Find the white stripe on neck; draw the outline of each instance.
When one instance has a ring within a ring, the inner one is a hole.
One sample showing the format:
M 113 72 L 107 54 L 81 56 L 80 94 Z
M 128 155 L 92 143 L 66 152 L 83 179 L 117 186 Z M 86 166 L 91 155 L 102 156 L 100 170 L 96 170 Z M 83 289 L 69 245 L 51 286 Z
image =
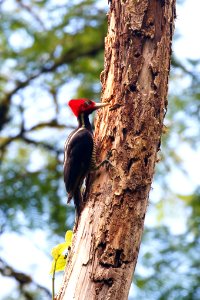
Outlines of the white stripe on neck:
M 85 128 L 84 114 L 82 112 L 80 116 L 81 118 L 81 127 Z

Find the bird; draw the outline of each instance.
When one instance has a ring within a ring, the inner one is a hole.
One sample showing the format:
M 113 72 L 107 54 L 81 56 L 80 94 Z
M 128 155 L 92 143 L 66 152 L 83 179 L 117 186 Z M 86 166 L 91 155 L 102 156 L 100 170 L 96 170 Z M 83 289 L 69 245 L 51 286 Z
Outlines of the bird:
M 80 99 L 72 99 L 67 103 L 71 109 L 73 113 L 77 118 L 78 123 L 78 127 L 70 134 L 65 143 L 64 150 L 64 181 L 67 193 L 68 193 L 68 204 L 73 197 L 76 213 L 77 220 L 79 219 L 81 212 L 83 208 L 83 201 L 81 192 L 81 188 L 84 180 L 87 176 L 91 170 L 97 169 L 106 162 L 109 160 L 102 161 L 97 167 L 96 160 L 96 147 L 93 135 L 92 127 L 89 119 L 89 115 L 94 111 L 110 104 L 108 103 L 98 103 L 88 99 L 82 98 Z

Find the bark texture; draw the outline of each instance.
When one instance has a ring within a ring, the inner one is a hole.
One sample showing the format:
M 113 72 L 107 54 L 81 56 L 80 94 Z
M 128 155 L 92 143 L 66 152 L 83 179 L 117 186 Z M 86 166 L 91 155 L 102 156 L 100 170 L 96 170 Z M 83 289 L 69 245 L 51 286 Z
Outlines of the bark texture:
M 99 154 L 99 160 L 103 160 L 108 150 L 113 149 L 113 155 L 111 159 L 114 168 L 110 167 L 92 175 L 90 186 L 87 192 L 87 199 L 73 243 L 68 265 L 64 275 L 63 284 L 56 299 L 63 300 L 77 299 L 84 300 L 103 299 L 124 300 L 128 298 L 129 289 L 137 260 L 139 250 L 150 189 L 153 176 L 157 153 L 159 149 L 164 117 L 166 112 L 167 101 L 168 79 L 170 66 L 171 44 L 174 26 L 175 8 L 175 0 L 111 0 L 108 21 L 108 34 L 105 41 L 105 65 L 101 77 L 103 92 L 102 101 L 109 101 L 112 105 L 111 111 L 106 108 L 97 115 L 95 133 Z

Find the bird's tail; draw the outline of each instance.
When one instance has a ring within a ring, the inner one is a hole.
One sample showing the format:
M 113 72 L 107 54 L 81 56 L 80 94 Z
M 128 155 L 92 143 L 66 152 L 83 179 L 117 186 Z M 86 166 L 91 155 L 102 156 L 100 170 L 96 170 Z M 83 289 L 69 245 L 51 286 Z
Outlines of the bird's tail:
M 78 219 L 82 211 L 83 207 L 83 200 L 80 188 L 77 188 L 74 192 L 73 196 L 74 200 L 75 210 L 76 210 L 77 218 Z
M 68 194 L 67 204 L 71 203 L 70 202 L 73 197 L 71 193 L 68 193 Z

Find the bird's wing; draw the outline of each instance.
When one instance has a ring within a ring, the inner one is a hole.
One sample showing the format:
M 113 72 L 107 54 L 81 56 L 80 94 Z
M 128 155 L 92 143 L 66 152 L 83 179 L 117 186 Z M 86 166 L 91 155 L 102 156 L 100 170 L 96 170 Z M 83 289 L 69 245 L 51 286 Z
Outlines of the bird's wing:
M 72 196 L 73 196 L 75 190 L 80 187 L 84 178 L 87 174 L 90 166 L 93 148 L 93 137 L 91 132 L 85 128 L 80 128 L 72 133 L 69 137 L 65 144 L 64 168 L 64 180 L 67 192 Z

